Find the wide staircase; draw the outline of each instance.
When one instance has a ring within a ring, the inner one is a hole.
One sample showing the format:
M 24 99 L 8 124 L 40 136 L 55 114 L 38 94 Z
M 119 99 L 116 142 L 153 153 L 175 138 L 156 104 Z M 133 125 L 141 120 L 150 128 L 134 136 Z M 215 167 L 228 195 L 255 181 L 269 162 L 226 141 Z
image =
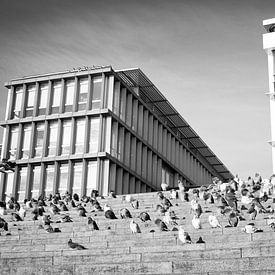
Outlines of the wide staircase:
M 254 221 L 256 227 L 262 228 L 263 232 L 248 234 L 240 229 L 252 221 L 246 211 L 242 211 L 242 215 L 246 220 L 240 221 L 237 227 L 225 227 L 228 223 L 227 216 L 217 216 L 223 228 L 211 228 L 208 222 L 208 217 L 211 212 L 216 213 L 216 205 L 199 201 L 203 208 L 203 214 L 201 215 L 202 229 L 194 230 L 191 221 L 193 216 L 190 212 L 190 202 L 183 202 L 178 199 L 171 200 L 173 205 L 172 209 L 178 217 L 177 223 L 184 226 L 185 231 L 189 233 L 193 243 L 184 245 L 178 238 L 178 231 L 173 231 L 178 225 L 168 225 L 170 232 L 160 231 L 153 221 L 157 218 L 164 218 L 155 209 L 159 201 L 156 193 L 132 194 L 132 196 L 139 201 L 139 209 L 134 209 L 131 204 L 125 201 L 123 195 L 116 198 L 98 199 L 102 207 L 106 202 L 111 206 L 118 218 L 117 220 L 109 220 L 104 217 L 104 212 L 91 212 L 92 207 L 89 202 L 85 207 L 88 211 L 87 216 L 91 216 L 97 223 L 100 231 L 92 231 L 87 222 L 88 217 L 79 217 L 78 212 L 75 208 L 70 208 L 68 212 L 73 221 L 68 223 L 52 223 L 52 227 L 61 229 L 61 233 L 48 233 L 41 227 L 42 221 L 32 221 L 32 209 L 28 209 L 24 221 L 12 222 L 10 214 L 1 217 L 8 221 L 11 235 L 1 234 L 0 239 L 0 274 L 44 274 L 167 274 L 275 274 L 275 231 L 268 225 L 275 214 L 259 214 Z M 141 229 L 141 234 L 132 234 L 130 227 L 130 219 L 121 219 L 118 214 L 118 210 L 125 207 L 128 209 Z M 86 247 L 86 250 L 73 250 L 68 245 L 69 239 Z M 152 221 L 143 222 L 137 217 L 141 211 L 149 212 Z M 196 244 L 200 236 L 206 243 Z M 52 221 L 59 220 L 59 215 L 53 215 Z M 270 198 L 264 205 L 273 205 Z M 164 192 L 165 196 L 169 198 L 169 192 Z

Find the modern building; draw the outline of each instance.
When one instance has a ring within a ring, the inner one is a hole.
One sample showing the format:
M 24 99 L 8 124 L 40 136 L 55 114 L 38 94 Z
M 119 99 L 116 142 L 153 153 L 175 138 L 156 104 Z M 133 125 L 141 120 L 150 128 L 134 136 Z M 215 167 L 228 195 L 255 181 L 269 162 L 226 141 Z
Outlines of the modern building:
M 26 77 L 12 80 L 5 85 L 8 89 L 8 97 L 5 121 L 0 122 L 4 129 L 2 156 L 16 162 L 15 172 L 1 175 L 0 195 L 2 199 L 12 195 L 21 201 L 26 198 L 35 197 L 41 194 L 70 192 L 89 195 L 92 189 L 97 189 L 102 195 L 113 189 L 118 194 L 154 191 L 159 190 L 162 182 L 166 182 L 171 186 L 177 186 L 177 179 L 181 180 L 187 185 L 197 186 L 210 184 L 213 176 L 227 181 L 232 175 L 223 164 L 140 69 L 132 69 L 116 71 L 109 66 L 103 67 L 85 67 L 63 72 Z
M 269 86 L 269 90 L 266 94 L 269 96 L 270 102 L 270 106 L 271 128 L 271 140 L 268 142 L 271 144 L 272 148 L 272 166 L 273 174 L 275 174 L 275 83 L 274 85 L 275 79 L 275 18 L 271 18 L 273 19 L 268 19 L 263 21 L 264 28 L 266 29 L 267 33 L 263 34 L 263 47 L 266 52 L 268 56 L 268 66 Z

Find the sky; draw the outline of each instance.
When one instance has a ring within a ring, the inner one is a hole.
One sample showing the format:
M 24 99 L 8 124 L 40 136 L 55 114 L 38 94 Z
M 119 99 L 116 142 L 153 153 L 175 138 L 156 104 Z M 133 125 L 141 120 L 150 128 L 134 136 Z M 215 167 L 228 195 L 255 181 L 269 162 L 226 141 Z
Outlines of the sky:
M 264 177 L 268 177 L 272 174 L 271 161 L 271 147 L 267 142 L 270 138 L 270 124 L 269 99 L 264 94 L 268 89 L 267 55 L 262 48 L 263 20 L 275 17 L 275 0 L 258 1 L 250 0 L 237 1 L 203 0 L 199 1 L 181 0 L 141 0 L 137 1 L 127 0 L 77 0 L 26 0 L 22 1 L 12 0 L 0 0 L 0 96 L 0 120 L 4 120 L 7 92 L 4 83 L 16 77 L 66 70 L 81 66 L 110 65 L 115 69 L 139 67 L 180 113 L 233 174 L 237 174 L 244 179 L 258 172 Z

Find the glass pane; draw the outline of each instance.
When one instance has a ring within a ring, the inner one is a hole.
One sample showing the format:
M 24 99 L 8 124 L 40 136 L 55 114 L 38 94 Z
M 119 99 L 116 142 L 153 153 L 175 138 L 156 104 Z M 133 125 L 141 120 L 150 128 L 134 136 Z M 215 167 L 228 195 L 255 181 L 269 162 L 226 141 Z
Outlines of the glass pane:
M 78 110 L 84 110 L 86 109 L 88 94 L 88 79 L 80 79 L 79 84 L 79 91 L 78 106 Z
M 101 96 L 101 89 L 102 81 L 102 77 L 96 77 L 94 78 L 93 79 L 93 84 L 92 101 L 92 109 L 98 109 L 100 108 Z
M 19 202 L 24 201 L 25 197 L 26 186 L 27 180 L 27 167 L 25 167 L 21 169 L 19 173 L 19 178 L 18 195 L 18 200 Z
M 64 121 L 63 123 L 62 140 L 61 150 L 61 154 L 68 154 L 70 153 L 70 149 L 71 131 L 71 121 Z
M 61 94 L 61 82 L 55 82 L 53 85 L 53 92 L 52 105 L 51 112 L 54 113 L 58 113 L 59 111 L 60 102 Z
M 98 152 L 98 148 L 99 134 L 99 118 L 92 118 L 90 121 L 90 130 L 89 147 L 89 152 L 91 153 Z
M 53 190 L 54 174 L 54 165 L 48 165 L 46 169 L 45 178 L 46 178 L 45 181 L 45 194 L 47 195 L 49 194 L 53 194 Z
M 40 83 L 39 92 L 39 102 L 38 104 L 39 108 L 39 112 L 38 110 L 39 115 L 44 115 L 46 112 L 48 96 L 48 84 L 46 83 L 42 83 L 41 85 Z
M 26 159 L 27 158 L 31 157 L 30 154 L 30 149 L 31 133 L 31 125 L 26 125 L 25 127 L 24 125 L 23 131 L 23 135 L 22 152 L 22 158 Z
M 20 117 L 21 108 L 23 95 L 23 87 L 16 87 L 15 92 L 14 109 L 14 117 Z
M 13 185 L 14 173 L 7 173 L 6 180 L 5 195 L 10 198 L 11 196 L 12 198 Z
M 35 151 L 34 156 L 36 157 L 40 157 L 42 156 L 43 148 L 44 132 L 44 123 L 39 123 L 36 125 L 37 129 L 36 127 L 35 144 Z
M 13 127 L 11 128 L 10 143 L 9 158 L 10 160 L 14 160 L 18 157 L 16 157 L 17 146 L 18 142 L 17 143 L 18 135 L 18 129 L 19 131 L 18 127 Z
M 87 184 L 86 191 L 86 195 L 90 196 L 91 194 L 92 189 L 97 189 L 96 178 L 97 180 L 97 161 L 90 161 L 88 164 Z
M 58 191 L 60 194 L 64 194 L 68 189 L 68 164 L 61 164 L 60 167 L 59 183 L 59 187 Z
M 39 194 L 40 183 L 41 167 L 42 166 L 35 166 L 33 169 L 33 180 L 31 194 L 32 192 L 32 198 L 38 198 Z
M 73 193 L 76 193 L 80 195 L 81 191 L 82 172 L 82 165 L 83 167 L 82 163 L 76 163 L 74 164 L 73 173 L 73 188 L 72 186 Z
M 84 151 L 84 147 L 85 129 L 85 119 L 78 119 L 76 122 L 76 140 L 75 149 L 75 153 L 83 153 Z
M 72 110 L 72 109 L 74 97 L 75 81 L 73 80 L 67 80 L 65 86 L 65 112 L 73 111 Z
M 31 85 L 27 87 L 27 99 L 26 110 L 25 115 L 28 116 L 32 116 L 33 114 L 34 103 L 35 95 L 35 85 Z
M 58 123 L 56 122 L 51 122 L 49 125 L 49 133 L 48 150 L 48 156 L 55 156 L 56 154 L 57 137 L 58 131 Z

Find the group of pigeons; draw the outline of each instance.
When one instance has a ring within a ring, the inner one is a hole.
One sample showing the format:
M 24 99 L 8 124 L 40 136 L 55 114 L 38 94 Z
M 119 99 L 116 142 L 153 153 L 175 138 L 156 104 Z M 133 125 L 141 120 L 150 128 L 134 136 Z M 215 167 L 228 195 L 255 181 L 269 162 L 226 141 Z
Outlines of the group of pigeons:
M 175 213 L 180 213 L 182 205 L 181 201 L 189 203 L 191 222 L 194 229 L 198 230 L 202 228 L 201 216 L 208 214 L 208 221 L 211 228 L 221 228 L 222 226 L 219 220 L 219 216 L 227 217 L 229 223 L 223 227 L 237 227 L 240 220 L 247 220 L 244 218 L 245 210 L 249 217 L 247 225 L 241 230 L 247 233 L 251 233 L 262 232 L 262 229 L 255 227 L 254 221 L 259 214 L 268 214 L 270 219 L 269 223 L 271 230 L 275 231 L 274 200 L 271 205 L 265 205 L 269 198 L 275 194 L 275 189 L 271 178 L 268 182 L 258 177 L 253 179 L 249 178 L 247 182 L 243 182 L 237 177 L 228 183 L 224 183 L 215 178 L 213 180 L 213 184 L 191 189 L 186 188 L 182 182 L 178 180 L 178 187 L 167 191 L 168 185 L 161 184 L 162 190 L 157 193 L 157 197 L 151 212 L 139 211 L 140 203 L 135 195 L 129 195 L 121 196 L 127 207 L 120 208 L 116 215 L 110 204 L 117 198 L 115 192 L 111 191 L 108 196 L 108 203 L 101 205 L 98 199 L 100 197 L 95 189 L 90 196 L 84 196 L 80 198 L 76 193 L 72 195 L 67 192 L 62 196 L 58 193 L 54 195 L 49 195 L 45 197 L 40 196 L 37 200 L 33 199 L 24 201 L 24 204 L 19 204 L 14 198 L 10 198 L 9 203 L 0 202 L 0 232 L 5 231 L 10 234 L 8 223 L 2 216 L 9 215 L 11 221 L 16 222 L 24 221 L 28 209 L 33 221 L 40 221 L 39 228 L 44 230 L 48 233 L 62 232 L 59 227 L 53 227 L 53 224 L 73 222 L 73 218 L 69 214 L 69 210 L 75 210 L 79 217 L 87 218 L 87 224 L 90 230 L 100 230 L 95 217 L 102 215 L 108 220 L 125 219 L 130 219 L 129 223 L 130 231 L 134 234 L 141 233 L 140 222 L 145 224 L 144 227 L 149 228 L 149 232 L 155 232 L 156 228 L 160 231 L 178 231 L 178 239 L 183 243 L 193 243 L 189 234 L 186 230 L 186 217 L 180 217 Z M 67 245 L 72 249 L 82 250 L 87 248 L 79 244 L 74 242 L 70 239 Z M 205 243 L 201 236 L 195 243 Z M 216 209 L 216 211 L 209 211 L 208 204 L 212 204 L 212 209 Z M 134 215 L 130 212 L 129 208 L 134 209 Z M 108 225 L 107 230 L 112 229 Z

